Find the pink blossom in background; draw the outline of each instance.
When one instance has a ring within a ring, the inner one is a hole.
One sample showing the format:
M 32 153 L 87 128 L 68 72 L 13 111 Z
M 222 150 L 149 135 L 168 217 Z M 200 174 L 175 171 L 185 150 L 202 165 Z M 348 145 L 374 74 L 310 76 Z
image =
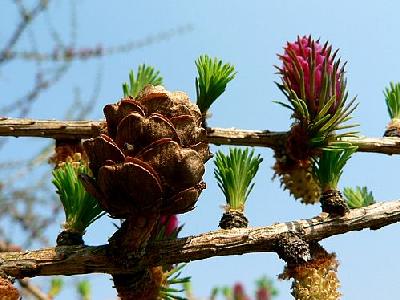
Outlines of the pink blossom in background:
M 234 300 L 250 300 L 250 299 L 246 294 L 242 283 L 235 283 L 234 287 L 233 288 Z
M 259 288 L 256 293 L 256 300 L 271 300 L 271 295 L 269 291 L 265 288 Z

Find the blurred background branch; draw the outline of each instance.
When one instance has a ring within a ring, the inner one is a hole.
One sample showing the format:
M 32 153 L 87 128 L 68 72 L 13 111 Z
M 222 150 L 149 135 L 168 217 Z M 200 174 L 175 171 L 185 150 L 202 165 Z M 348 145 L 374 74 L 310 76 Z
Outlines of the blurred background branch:
M 84 4 L 79 1 L 72 0 L 63 4 L 48 0 L 14 0 L 2 4 L 2 17 L 6 22 L 0 31 L 1 37 L 0 46 L 0 116 L 27 117 L 32 113 L 36 115 L 39 107 L 46 105 L 46 96 L 62 89 L 62 94 L 52 99 L 60 117 L 67 119 L 83 119 L 90 115 L 96 106 L 104 83 L 104 64 L 110 56 L 121 55 L 128 55 L 136 50 L 160 43 L 190 32 L 194 28 L 189 24 L 171 24 L 171 28 L 165 28 L 146 34 L 136 30 L 137 37 L 132 38 L 133 34 L 124 34 L 120 43 L 110 45 L 107 39 L 95 41 L 82 38 L 80 20 L 80 9 Z M 51 166 L 47 163 L 54 152 L 54 141 L 28 142 L 24 152 L 15 151 L 15 147 L 22 151 L 22 145 L 15 145 L 9 138 L 1 137 L 0 142 L 0 241 L 1 251 L 9 251 L 9 244 L 26 249 L 45 246 L 54 243 L 48 240 L 48 231 L 59 221 L 60 205 L 51 189 Z M 85 86 L 83 92 L 81 86 L 66 80 L 75 66 L 79 67 L 89 60 L 95 61 L 93 65 L 88 65 L 87 70 L 92 69 L 92 86 Z M 25 298 L 52 299 L 36 285 L 22 278 L 18 283 Z M 53 114 L 49 108 L 48 113 L 56 116 L 55 108 Z

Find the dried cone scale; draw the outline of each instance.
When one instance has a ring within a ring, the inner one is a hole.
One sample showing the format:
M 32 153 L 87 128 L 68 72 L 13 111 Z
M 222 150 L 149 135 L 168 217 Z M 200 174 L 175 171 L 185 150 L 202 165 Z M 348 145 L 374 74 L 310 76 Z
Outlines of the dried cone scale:
M 87 190 L 98 199 L 102 206 L 112 217 L 126 219 L 133 216 L 158 214 L 169 215 L 187 212 L 193 208 L 201 191 L 205 186 L 202 180 L 204 172 L 204 164 L 210 157 L 208 145 L 202 142 L 205 132 L 201 125 L 201 114 L 197 106 L 191 103 L 187 95 L 182 92 L 168 92 L 161 86 L 148 86 L 135 98 L 125 98 L 116 104 L 106 105 L 104 109 L 107 128 L 106 132 L 97 137 L 84 142 L 84 147 L 89 158 L 89 165 L 95 178 L 84 177 L 83 181 Z

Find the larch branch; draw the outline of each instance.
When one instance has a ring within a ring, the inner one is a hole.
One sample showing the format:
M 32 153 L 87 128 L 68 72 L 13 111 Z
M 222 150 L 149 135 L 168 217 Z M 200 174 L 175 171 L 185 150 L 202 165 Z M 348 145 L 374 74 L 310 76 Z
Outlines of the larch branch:
M 67 139 L 70 138 L 90 138 L 99 134 L 102 121 L 69 121 L 47 120 L 16 119 L 12 118 L 0 118 L 0 136 L 28 137 L 57 138 Z M 207 128 L 207 142 L 218 145 L 232 145 L 253 146 L 268 147 L 273 148 L 283 144 L 287 137 L 287 132 L 275 132 L 267 130 L 250 130 L 214 128 Z M 400 138 L 347 138 L 345 140 L 359 147 L 357 151 L 366 152 L 371 152 L 387 154 L 400 154 Z
M 292 232 L 301 236 L 307 241 L 318 241 L 334 235 L 342 234 L 351 231 L 358 231 L 366 228 L 377 229 L 400 221 L 400 200 L 396 201 L 378 203 L 364 208 L 354 209 L 342 217 L 333 218 L 324 213 L 314 218 L 275 224 L 265 227 L 219 230 L 169 241 L 161 241 L 149 244 L 145 250 L 145 254 L 141 257 L 122 262 L 111 257 L 107 245 L 97 246 L 68 246 L 44 249 L 33 251 L 0 253 L 0 272 L 17 278 L 52 275 L 68 275 L 94 273 L 94 272 L 117 274 L 132 272 L 137 268 L 162 264 L 172 264 L 197 260 L 201 260 L 216 256 L 238 255 L 255 252 L 275 252 L 275 246 L 282 233 Z
M 17 119 L 9 118 L 0 118 L 0 136 L 29 137 L 33 137 L 52 138 L 56 139 L 60 138 L 64 139 L 89 138 L 98 135 L 101 123 L 100 121 L 68 121 L 46 120 Z

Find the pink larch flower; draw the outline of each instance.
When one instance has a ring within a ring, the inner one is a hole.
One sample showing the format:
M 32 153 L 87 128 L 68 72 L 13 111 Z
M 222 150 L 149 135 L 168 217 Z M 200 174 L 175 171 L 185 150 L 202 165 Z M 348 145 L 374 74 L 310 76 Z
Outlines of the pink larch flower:
M 283 64 L 282 68 L 278 68 L 280 75 L 281 73 L 283 83 L 282 87 L 289 95 L 292 90 L 296 96 L 306 102 L 308 110 L 312 117 L 316 116 L 326 102 L 330 100 L 333 96 L 336 96 L 336 100 L 329 110 L 334 113 L 344 96 L 345 83 L 344 74 L 344 65 L 340 67 L 340 59 L 336 59 L 337 50 L 332 53 L 332 47 L 326 43 L 322 46 L 318 40 L 314 40 L 309 36 L 298 37 L 296 41 L 292 43 L 287 43 L 283 55 L 278 55 Z
M 174 233 L 178 228 L 178 223 L 179 225 L 178 219 L 176 215 L 172 215 L 170 216 L 161 216 L 160 221 L 160 222 L 164 227 L 165 225 L 165 236 L 167 236 L 167 237 Z

